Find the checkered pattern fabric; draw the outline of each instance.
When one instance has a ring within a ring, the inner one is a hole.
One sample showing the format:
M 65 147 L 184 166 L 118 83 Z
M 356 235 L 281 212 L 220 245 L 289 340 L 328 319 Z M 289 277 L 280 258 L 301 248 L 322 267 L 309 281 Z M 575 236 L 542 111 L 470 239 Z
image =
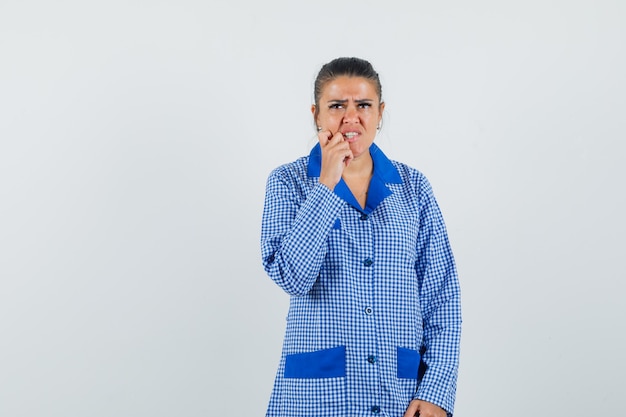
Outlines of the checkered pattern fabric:
M 361 209 L 343 181 L 332 191 L 318 182 L 321 152 L 318 144 L 309 155 L 275 169 L 268 178 L 262 224 L 261 243 L 263 265 L 272 280 L 291 296 L 282 355 L 266 416 L 297 417 L 402 416 L 411 400 L 417 398 L 437 404 L 452 415 L 455 399 L 461 325 L 460 292 L 454 261 L 442 216 L 428 181 L 420 172 L 401 163 L 389 160 L 375 144 L 369 151 L 374 161 L 374 174 L 370 185 L 366 207 Z

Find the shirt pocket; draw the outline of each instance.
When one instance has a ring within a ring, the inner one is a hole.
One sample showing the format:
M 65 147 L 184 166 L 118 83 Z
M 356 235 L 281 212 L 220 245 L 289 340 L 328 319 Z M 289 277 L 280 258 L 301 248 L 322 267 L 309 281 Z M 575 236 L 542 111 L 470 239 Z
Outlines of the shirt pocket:
M 281 413 L 281 417 L 318 417 L 324 415 L 345 415 L 346 405 L 346 346 L 340 346 L 332 348 L 303 353 L 292 354 L 286 356 L 285 364 Z
M 345 377 L 346 373 L 346 350 L 345 346 L 336 347 L 309 352 L 286 355 L 284 378 L 299 378 L 303 379 L 326 378 Z
M 418 378 L 419 369 L 421 358 L 421 356 L 419 352 L 415 350 L 399 347 L 397 349 L 397 377 L 400 379 L 412 379 L 417 380 Z

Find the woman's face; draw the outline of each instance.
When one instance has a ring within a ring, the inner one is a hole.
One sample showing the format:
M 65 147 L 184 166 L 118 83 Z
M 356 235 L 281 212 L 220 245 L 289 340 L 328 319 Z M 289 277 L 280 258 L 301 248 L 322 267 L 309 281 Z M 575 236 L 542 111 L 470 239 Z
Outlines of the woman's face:
M 324 130 L 330 130 L 333 134 L 340 132 L 348 143 L 355 159 L 367 152 L 376 135 L 378 126 L 382 118 L 385 103 L 380 103 L 374 84 L 368 78 L 341 76 L 329 82 L 323 87 L 320 99 L 316 125 Z M 314 104 L 311 109 L 315 118 L 316 108 Z

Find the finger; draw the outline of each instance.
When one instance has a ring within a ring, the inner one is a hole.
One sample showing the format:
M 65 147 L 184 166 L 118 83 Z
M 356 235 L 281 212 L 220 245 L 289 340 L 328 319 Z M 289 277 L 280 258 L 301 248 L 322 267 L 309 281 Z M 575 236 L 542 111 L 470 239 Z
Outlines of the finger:
M 321 146 L 325 146 L 329 143 L 333 136 L 331 131 L 327 130 L 323 130 L 319 132 L 318 133 L 318 139 L 320 143 Z
M 333 134 L 332 131 L 328 130 L 323 132 L 325 133 L 327 138 L 328 138 L 325 144 L 328 145 L 332 144 L 333 145 L 339 144 L 339 143 L 343 142 L 343 136 L 342 134 L 337 132 L 338 133 Z
M 415 403 L 417 407 L 417 416 L 422 417 L 445 417 L 447 414 L 445 410 L 438 406 L 432 403 L 426 401 L 420 400 L 412 400 L 411 404 Z
M 337 132 L 332 136 L 331 141 L 332 141 L 336 143 L 340 143 L 344 141 L 344 137 L 343 136 L 340 132 Z
M 354 157 L 351 151 L 351 150 L 348 149 L 348 153 L 344 158 L 344 163 L 346 167 L 349 166 L 350 162 L 354 159 Z
M 417 414 L 419 407 L 419 403 L 416 401 L 411 401 L 411 402 L 404 415 L 404 417 L 415 417 L 419 414 Z

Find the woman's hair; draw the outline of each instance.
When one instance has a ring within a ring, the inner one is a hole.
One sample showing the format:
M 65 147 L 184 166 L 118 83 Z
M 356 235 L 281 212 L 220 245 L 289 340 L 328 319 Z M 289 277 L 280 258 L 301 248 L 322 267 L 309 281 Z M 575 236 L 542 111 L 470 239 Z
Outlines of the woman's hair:
M 362 77 L 372 82 L 377 93 L 379 101 L 382 103 L 382 88 L 378 74 L 373 67 L 368 61 L 354 57 L 339 57 L 322 66 L 315 80 L 314 86 L 315 116 L 316 118 L 319 111 L 319 102 L 323 89 L 327 83 L 341 76 L 356 77 Z

